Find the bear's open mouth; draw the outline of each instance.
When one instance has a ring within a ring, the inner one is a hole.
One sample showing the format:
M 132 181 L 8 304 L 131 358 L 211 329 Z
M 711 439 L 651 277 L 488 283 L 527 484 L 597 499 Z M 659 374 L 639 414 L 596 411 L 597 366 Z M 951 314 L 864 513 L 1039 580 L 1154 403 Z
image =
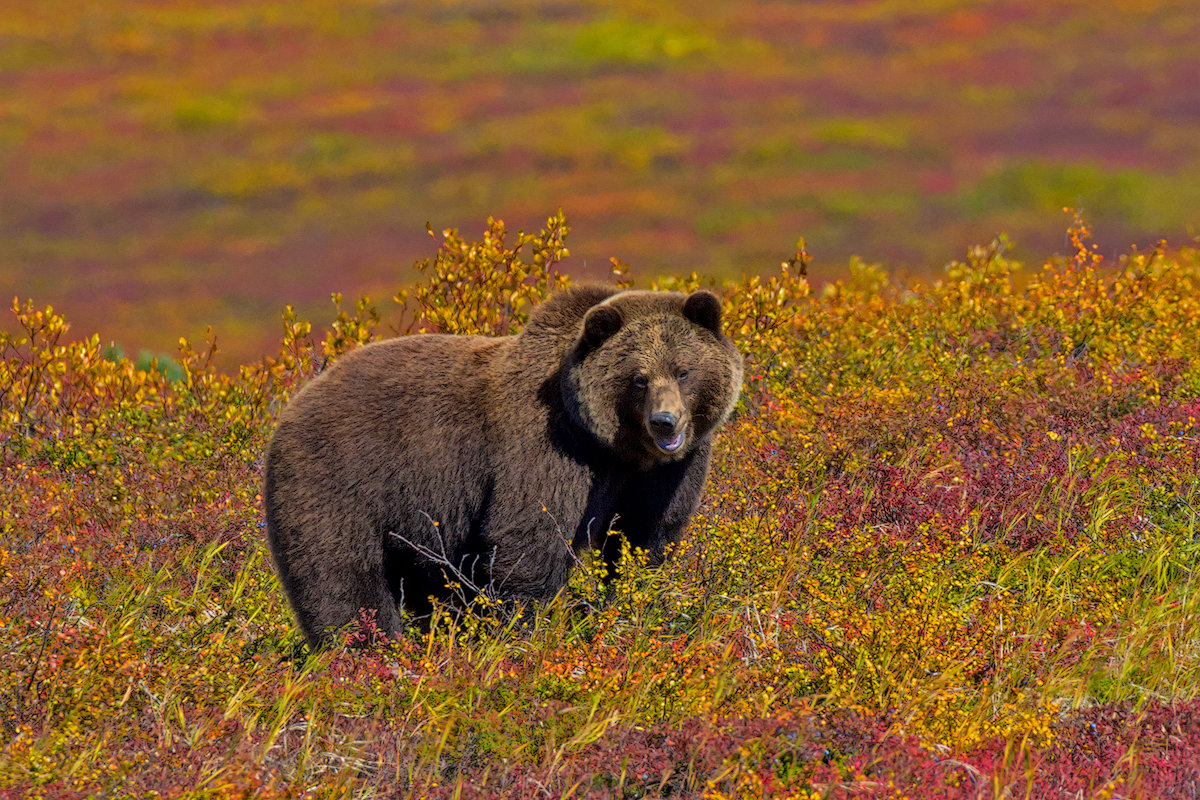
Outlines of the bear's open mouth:
M 664 452 L 673 452 L 679 449 L 683 443 L 686 431 L 682 429 L 673 436 L 666 438 L 661 438 L 655 437 L 654 441 L 657 447 Z

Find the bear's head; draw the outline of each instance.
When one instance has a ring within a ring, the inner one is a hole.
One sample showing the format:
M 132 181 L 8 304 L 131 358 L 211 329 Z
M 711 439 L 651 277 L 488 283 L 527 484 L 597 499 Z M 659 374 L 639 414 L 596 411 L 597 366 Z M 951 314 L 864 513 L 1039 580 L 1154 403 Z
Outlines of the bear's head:
M 713 293 L 702 290 L 687 294 L 669 292 L 629 291 L 618 293 L 589 308 L 583 318 L 576 343 L 564 374 L 571 416 L 623 460 L 644 466 L 680 459 L 727 419 L 739 396 L 743 370 L 742 357 L 733 342 L 722 334 L 722 305 Z

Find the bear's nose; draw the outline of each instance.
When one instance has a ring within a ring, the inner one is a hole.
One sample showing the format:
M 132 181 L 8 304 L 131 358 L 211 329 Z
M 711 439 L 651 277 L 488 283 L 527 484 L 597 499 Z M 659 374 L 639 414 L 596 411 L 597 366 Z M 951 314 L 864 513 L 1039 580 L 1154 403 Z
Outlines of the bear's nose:
M 668 411 L 657 411 L 650 414 L 649 419 L 649 424 L 653 432 L 660 435 L 669 435 L 674 433 L 678 422 L 678 417 L 674 414 Z

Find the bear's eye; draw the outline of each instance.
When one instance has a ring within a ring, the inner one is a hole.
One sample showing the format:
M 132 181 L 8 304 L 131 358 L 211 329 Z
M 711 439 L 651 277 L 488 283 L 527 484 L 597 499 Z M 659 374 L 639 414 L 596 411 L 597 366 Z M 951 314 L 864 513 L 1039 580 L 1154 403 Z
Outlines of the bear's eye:
M 640 389 L 644 389 L 648 387 L 648 378 L 644 375 L 635 375 L 632 381 L 634 386 Z
M 689 370 L 680 368 L 676 373 L 676 379 L 680 381 L 686 380 L 689 376 Z

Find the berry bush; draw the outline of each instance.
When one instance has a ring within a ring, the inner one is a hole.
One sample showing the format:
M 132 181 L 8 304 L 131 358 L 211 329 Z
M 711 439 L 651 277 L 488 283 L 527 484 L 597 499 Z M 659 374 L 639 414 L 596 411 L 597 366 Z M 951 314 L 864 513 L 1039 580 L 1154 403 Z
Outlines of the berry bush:
M 717 443 L 710 488 L 687 537 L 663 569 L 645 570 L 634 552 L 607 593 L 586 561 L 557 600 L 518 617 L 479 611 L 362 651 L 308 652 L 292 623 L 265 549 L 259 491 L 263 451 L 277 413 L 293 392 L 343 352 L 380 336 L 419 331 L 513 333 L 547 292 L 568 284 L 565 220 L 556 216 L 538 233 L 512 233 L 494 219 L 475 243 L 452 231 L 400 294 L 402 329 L 388 332 L 368 299 L 336 310 L 326 334 L 285 311 L 278 352 L 229 374 L 212 367 L 215 342 L 181 344 L 175 363 L 134 363 L 92 338 L 68 338 L 66 321 L 53 310 L 14 300 L 14 334 L 0 334 L 0 797 L 816 798 L 1195 797 L 1200 788 L 1200 598 L 1194 590 L 1200 467 L 1200 252 L 1154 250 L 1103 260 L 1076 219 L 1070 253 L 1032 269 L 1009 259 L 1005 240 L 975 249 L 932 282 L 904 287 L 879 268 L 854 262 L 848 279 L 811 292 L 803 248 L 773 275 L 716 286 L 748 366 L 742 401 Z M 659 282 L 685 290 L 703 282 L 694 273 Z M 614 281 L 631 284 L 626 267 L 614 260 Z M 346 638 L 370 633 L 366 618 Z

